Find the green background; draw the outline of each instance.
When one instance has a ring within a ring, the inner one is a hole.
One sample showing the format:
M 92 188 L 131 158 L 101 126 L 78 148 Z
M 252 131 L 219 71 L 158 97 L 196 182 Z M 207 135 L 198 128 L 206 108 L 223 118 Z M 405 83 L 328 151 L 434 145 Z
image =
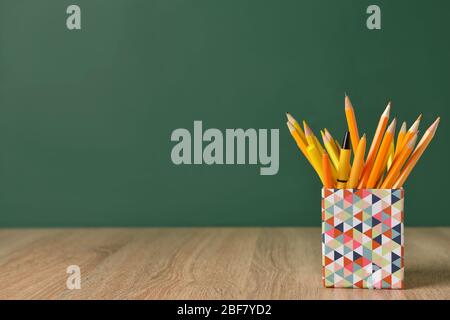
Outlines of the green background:
M 438 114 L 443 118 L 438 133 L 406 184 L 406 225 L 450 225 L 445 182 L 450 181 L 448 159 L 450 80 L 449 1 L 284 0 L 280 1 L 244 0 L 111 0 L 107 1 L 1 0 L 0 6 L 0 226 L 205 226 L 209 225 L 252 226 L 285 226 L 320 225 L 320 183 L 294 144 L 285 125 L 285 110 L 300 119 L 307 119 L 314 130 L 327 126 L 340 141 L 345 129 L 343 94 L 348 91 L 356 110 L 361 134 L 366 131 L 371 140 L 380 115 L 389 99 L 393 101 L 392 113 L 410 124 L 423 111 L 422 133 Z M 280 128 L 280 170 L 276 176 L 259 176 L 259 165 L 175 166 L 171 161 L 171 132 L 178 127 L 192 129 L 194 120 L 202 120 L 204 128 Z M 73 3 L 80 5 L 82 12 L 82 31 L 69 31 L 66 27 L 66 7 Z M 382 30 L 371 31 L 366 28 L 366 7 L 371 4 L 380 5 L 382 12 Z

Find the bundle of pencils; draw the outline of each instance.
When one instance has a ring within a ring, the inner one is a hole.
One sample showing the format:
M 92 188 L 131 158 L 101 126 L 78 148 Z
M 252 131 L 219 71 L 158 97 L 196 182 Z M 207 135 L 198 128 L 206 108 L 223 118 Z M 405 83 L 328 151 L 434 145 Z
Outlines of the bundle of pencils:
M 303 129 L 290 113 L 286 113 L 287 119 L 287 125 L 291 134 L 300 150 L 316 172 L 324 187 L 328 188 L 369 189 L 396 189 L 401 188 L 434 136 L 440 120 L 439 116 L 425 132 L 416 146 L 422 114 L 417 119 L 407 131 L 406 121 L 402 123 L 399 133 L 395 140 L 396 119 L 394 118 L 388 126 L 391 106 L 390 101 L 381 116 L 368 152 L 366 157 L 367 138 L 365 133 L 360 138 L 354 109 L 349 97 L 345 94 L 345 112 L 348 128 L 341 145 L 326 128 L 321 130 L 322 144 L 307 123 L 303 120 Z

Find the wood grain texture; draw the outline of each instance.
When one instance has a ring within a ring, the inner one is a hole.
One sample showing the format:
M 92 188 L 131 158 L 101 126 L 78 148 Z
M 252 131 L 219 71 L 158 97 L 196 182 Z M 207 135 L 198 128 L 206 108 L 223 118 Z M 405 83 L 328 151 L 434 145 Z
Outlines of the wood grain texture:
M 0 299 L 450 299 L 450 228 L 407 228 L 405 236 L 406 242 L 405 272 L 406 290 L 326 289 L 321 286 L 321 257 L 320 230 L 316 228 L 150 228 L 141 229 L 0 229 Z M 80 290 L 67 290 L 66 285 L 66 267 L 73 264 L 80 265 L 82 277 Z

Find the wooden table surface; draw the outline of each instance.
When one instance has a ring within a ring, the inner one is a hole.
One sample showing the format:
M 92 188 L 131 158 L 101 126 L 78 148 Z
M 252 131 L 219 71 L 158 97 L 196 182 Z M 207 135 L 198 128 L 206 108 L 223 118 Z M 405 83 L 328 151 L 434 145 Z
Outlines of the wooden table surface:
M 450 299 L 450 228 L 407 228 L 405 233 L 406 245 L 405 270 L 406 290 L 326 289 L 321 287 L 321 259 L 320 230 L 316 228 L 152 228 L 138 229 L 0 229 L 0 299 Z M 66 268 L 70 265 L 78 265 L 81 270 L 81 290 L 69 290 L 66 286 L 67 275 Z

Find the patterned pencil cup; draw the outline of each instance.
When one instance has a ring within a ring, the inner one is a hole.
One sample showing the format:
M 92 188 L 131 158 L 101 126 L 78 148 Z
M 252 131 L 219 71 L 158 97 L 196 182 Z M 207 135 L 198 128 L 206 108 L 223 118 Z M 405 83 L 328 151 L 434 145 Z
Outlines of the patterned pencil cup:
M 404 278 L 404 228 L 403 223 L 404 211 L 404 189 L 332 189 L 322 188 L 322 279 L 324 287 L 339 288 L 397 289 L 403 288 Z

